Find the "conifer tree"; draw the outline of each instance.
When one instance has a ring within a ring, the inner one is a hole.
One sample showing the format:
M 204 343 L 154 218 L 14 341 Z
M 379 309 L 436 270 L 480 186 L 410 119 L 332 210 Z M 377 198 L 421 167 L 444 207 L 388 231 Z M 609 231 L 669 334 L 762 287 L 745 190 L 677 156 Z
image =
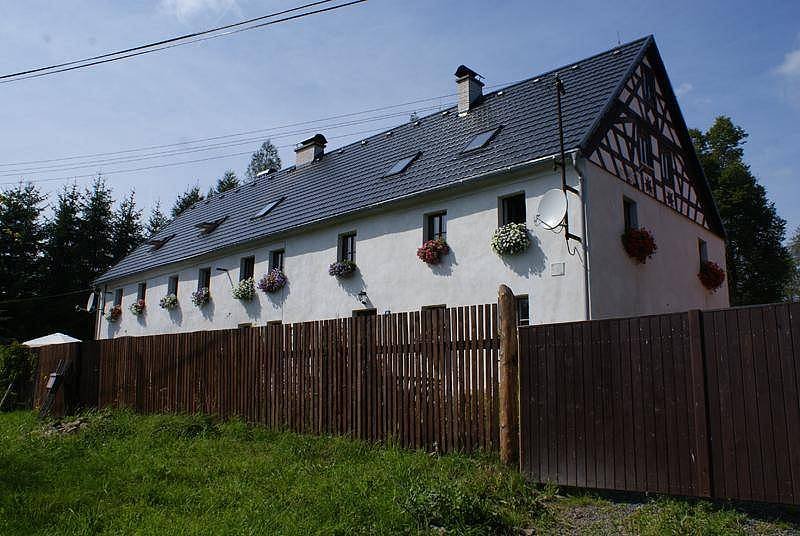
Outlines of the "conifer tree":
M 157 201 L 150 213 L 145 229 L 146 236 L 152 236 L 162 229 L 169 221 L 165 214 L 160 210 L 160 201 Z
M 728 279 L 732 305 L 744 305 L 775 302 L 783 299 L 786 287 L 793 273 L 793 264 L 789 251 L 783 244 L 786 222 L 778 216 L 774 203 L 768 199 L 766 191 L 745 163 L 743 146 L 748 134 L 728 117 L 720 116 L 705 133 L 692 129 L 691 134 L 705 174 L 709 182 L 727 234 L 727 255 Z
M 246 175 L 249 180 L 254 180 L 257 174 L 270 168 L 281 169 L 281 160 L 277 148 L 268 140 L 261 145 L 257 151 L 253 153 L 251 160 L 246 172 Z
M 81 195 L 76 185 L 72 184 L 64 187 L 58 195 L 53 217 L 46 225 L 46 241 L 44 251 L 44 270 L 51 266 L 59 269 L 50 269 L 45 280 L 45 289 L 48 294 L 57 294 L 73 290 L 79 290 L 86 287 L 86 283 L 81 276 L 82 263 L 80 257 L 76 254 L 80 246 L 81 221 L 80 217 L 81 207 Z
M 17 186 L 0 192 L 0 299 L 7 299 L 37 295 L 41 289 L 42 274 L 41 269 L 41 259 L 44 237 L 44 232 L 40 216 L 43 210 L 42 203 L 46 198 L 36 187 L 29 183 Z
M 113 201 L 110 190 L 102 176 L 98 176 L 84 194 L 80 210 L 81 228 L 79 246 L 76 252 L 81 261 L 82 268 L 81 276 L 87 287 L 97 277 L 107 270 L 113 264 L 113 213 L 112 209 Z
M 235 188 L 239 186 L 240 182 L 233 170 L 227 170 L 220 179 L 217 180 L 215 191 L 217 193 L 222 193 Z
M 136 209 L 135 196 L 133 189 L 120 203 L 114 214 L 112 225 L 112 252 L 113 262 L 116 263 L 127 255 L 140 245 L 144 239 L 143 234 L 142 213 L 141 209 Z
M 202 201 L 204 197 L 200 190 L 198 185 L 191 187 L 177 198 L 174 206 L 172 207 L 171 212 L 172 218 L 175 218 L 197 202 Z

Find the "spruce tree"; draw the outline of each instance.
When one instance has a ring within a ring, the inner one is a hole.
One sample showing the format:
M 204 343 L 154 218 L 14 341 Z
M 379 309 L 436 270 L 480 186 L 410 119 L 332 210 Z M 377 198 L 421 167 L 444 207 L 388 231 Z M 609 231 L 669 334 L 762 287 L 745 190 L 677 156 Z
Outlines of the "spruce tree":
M 44 232 L 40 216 L 43 209 L 41 205 L 46 198 L 36 187 L 28 183 L 0 192 L 0 299 L 7 299 L 32 296 L 41 294 L 41 283 L 43 279 L 41 257 L 44 244 Z
M 789 251 L 783 244 L 786 222 L 778 216 L 774 203 L 768 199 L 766 191 L 745 163 L 743 146 L 748 134 L 728 117 L 720 116 L 705 133 L 698 130 L 690 131 L 706 176 L 709 182 L 727 234 L 727 256 L 728 278 L 732 305 L 745 305 L 781 301 L 793 272 L 793 264 Z
M 79 250 L 81 239 L 81 221 L 80 217 L 81 205 L 81 195 L 76 185 L 72 184 L 63 188 L 59 194 L 52 219 L 46 224 L 46 232 L 47 236 L 44 254 L 44 267 L 59 267 L 55 270 L 50 270 L 45 280 L 45 286 L 48 294 L 56 294 L 74 290 L 79 290 L 86 287 L 86 281 L 82 281 L 81 274 L 82 265 L 80 257 L 75 252 Z
M 197 202 L 202 201 L 204 197 L 200 190 L 198 185 L 195 185 L 179 196 L 171 210 L 172 218 L 175 218 Z
M 134 191 L 131 191 L 127 197 L 122 200 L 114 214 L 112 228 L 112 252 L 113 262 L 116 263 L 127 255 L 140 245 L 144 239 L 143 234 L 142 213 L 141 209 L 136 209 L 135 196 Z
M 268 140 L 261 145 L 257 151 L 253 153 L 251 160 L 246 172 L 246 175 L 249 180 L 254 180 L 257 174 L 270 168 L 281 169 L 281 162 L 277 148 Z
M 162 229 L 169 221 L 165 214 L 160 210 L 160 201 L 157 201 L 150 214 L 145 229 L 146 236 L 152 236 Z
M 113 201 L 110 190 L 107 186 L 102 176 L 98 176 L 84 194 L 81 206 L 81 230 L 79 246 L 76 252 L 80 259 L 83 268 L 80 274 L 87 288 L 93 280 L 107 270 L 113 264 L 113 213 L 112 209 Z
M 785 296 L 792 301 L 800 301 L 800 227 L 799 225 L 789 243 L 789 250 L 794 263 L 792 276 L 787 286 Z
M 227 170 L 221 178 L 217 180 L 215 191 L 217 193 L 222 193 L 235 188 L 239 186 L 240 182 L 233 170 Z

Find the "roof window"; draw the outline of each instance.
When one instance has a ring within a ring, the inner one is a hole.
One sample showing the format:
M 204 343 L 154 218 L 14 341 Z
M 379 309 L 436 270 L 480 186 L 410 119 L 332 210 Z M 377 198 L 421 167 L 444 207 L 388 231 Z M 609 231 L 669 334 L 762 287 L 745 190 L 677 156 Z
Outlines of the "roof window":
M 227 216 L 208 222 L 203 222 L 196 224 L 197 228 L 201 229 L 201 235 L 206 235 L 210 234 L 216 230 L 228 217 Z
M 417 153 L 403 158 L 396 162 L 392 167 L 388 169 L 384 175 L 386 177 L 398 174 L 403 172 L 409 167 L 411 163 L 419 157 L 421 153 L 417 151 Z
M 280 203 L 285 199 L 285 196 L 276 200 L 270 201 L 253 216 L 254 219 L 263 217 L 267 215 L 271 211 Z
M 475 150 L 483 147 L 486 145 L 495 137 L 502 127 L 496 127 L 494 129 L 480 133 L 474 136 L 464 148 L 461 152 L 467 152 Z

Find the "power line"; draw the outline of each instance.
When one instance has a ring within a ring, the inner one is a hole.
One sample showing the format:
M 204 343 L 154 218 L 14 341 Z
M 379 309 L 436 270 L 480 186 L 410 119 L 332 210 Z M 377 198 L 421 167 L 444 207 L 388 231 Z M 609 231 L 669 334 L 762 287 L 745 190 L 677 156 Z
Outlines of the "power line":
M 22 169 L 16 169 L 0 170 L 0 178 L 29 174 L 76 170 L 103 164 L 117 164 L 177 156 L 207 150 L 214 150 L 244 145 L 264 140 L 264 135 L 256 137 L 244 138 L 214 144 L 189 147 L 128 156 L 121 156 L 110 158 L 80 162 L 66 163 Z M 329 124 L 318 127 L 273 133 L 267 136 L 271 139 L 280 139 L 314 132 L 319 128 L 326 130 L 335 130 L 345 127 L 359 125 L 381 121 L 391 118 L 406 116 L 414 111 L 426 111 L 436 109 L 435 106 L 369 117 L 343 122 Z
M 60 73 L 107 63 L 177 47 L 227 36 L 246 31 L 265 27 L 339 9 L 368 1 L 366 0 L 353 0 L 344 3 L 326 7 L 255 24 L 253 22 L 276 17 L 328 3 L 334 0 L 322 0 L 248 20 L 199 32 L 189 34 L 92 57 L 8 74 L 0 76 L 0 84 L 8 83 Z
M 95 177 L 99 174 L 108 175 L 114 175 L 176 166 L 180 165 L 197 163 L 238 156 L 248 155 L 252 154 L 252 150 L 243 152 L 231 153 L 198 159 L 161 164 L 136 168 L 117 170 L 106 171 L 108 172 L 64 176 L 44 179 L 4 182 L 0 182 L 0 185 L 15 185 L 21 182 L 28 183 L 39 183 L 83 179 Z M 385 129 L 374 129 L 372 130 L 359 131 L 330 137 L 331 139 L 342 138 L 365 134 L 374 134 L 382 131 Z M 294 143 L 276 147 L 277 148 L 284 148 L 295 147 Z

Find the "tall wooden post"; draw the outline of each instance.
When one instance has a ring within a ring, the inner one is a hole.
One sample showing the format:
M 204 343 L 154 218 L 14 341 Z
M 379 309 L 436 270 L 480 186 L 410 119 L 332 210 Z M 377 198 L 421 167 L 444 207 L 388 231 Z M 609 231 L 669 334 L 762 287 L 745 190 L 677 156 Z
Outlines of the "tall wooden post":
M 518 383 L 518 357 L 516 303 L 514 294 L 506 285 L 500 285 L 498 293 L 499 331 L 499 389 L 500 457 L 502 462 L 508 464 L 518 464 L 519 435 L 518 430 L 518 400 L 519 396 Z

